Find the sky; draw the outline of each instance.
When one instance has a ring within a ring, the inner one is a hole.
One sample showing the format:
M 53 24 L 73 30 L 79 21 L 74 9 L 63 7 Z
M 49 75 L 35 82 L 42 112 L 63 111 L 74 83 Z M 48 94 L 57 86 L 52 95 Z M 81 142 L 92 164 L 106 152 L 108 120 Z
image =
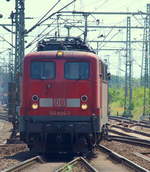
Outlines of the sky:
M 124 0 L 120 1 L 116 0 L 77 0 L 74 4 L 65 9 L 66 10 L 70 11 L 74 10 L 78 11 L 103 12 L 136 12 L 141 11 L 146 12 L 146 4 L 150 2 L 149 0 Z M 34 0 L 25 0 L 25 17 L 31 17 L 34 19 L 25 19 L 25 27 L 27 30 L 33 26 L 58 0 L 44 0 L 40 1 Z M 104 60 L 106 58 L 109 64 L 109 69 L 112 74 L 120 73 L 118 75 L 124 75 L 125 61 L 125 51 L 106 51 L 102 50 L 97 54 Z M 88 30 L 88 40 L 116 40 L 126 40 L 126 29 L 93 29 L 93 28 Z M 93 15 L 88 18 L 88 25 L 97 25 L 96 21 L 100 21 L 98 25 L 102 26 L 107 25 L 107 26 L 112 25 L 120 26 L 121 25 L 126 25 L 127 16 L 115 15 Z M 24 44 L 27 45 L 32 42 L 39 33 L 44 34 L 44 32 L 42 33 L 40 32 L 48 26 L 44 24 L 49 24 L 54 22 L 54 25 L 50 27 L 46 30 L 45 34 L 51 30 L 50 36 L 54 36 L 56 29 L 57 23 L 56 21 L 57 17 L 53 15 L 52 19 L 48 20 L 39 27 L 29 33 L 25 39 L 26 43 Z M 10 19 L 8 19 L 12 11 L 15 11 L 15 0 L 10 0 L 9 2 L 5 0 L 0 0 L 0 14 L 3 14 L 3 18 L 0 20 L 0 24 L 10 24 Z M 142 48 L 142 44 L 138 43 L 132 45 L 133 69 L 133 77 L 140 77 L 141 52 Z M 72 17 L 62 17 L 63 19 L 59 19 L 59 23 L 65 22 L 60 25 L 60 36 L 66 36 L 68 31 L 64 28 L 64 24 L 67 24 L 68 21 L 77 24 L 84 25 L 84 16 L 74 16 Z M 7 62 L 8 52 L 9 51 L 4 51 L 11 47 L 6 41 L 4 41 L 0 38 L 0 52 L 6 52 L 0 54 L 0 59 L 5 57 Z M 106 49 L 113 49 L 111 48 L 120 49 L 125 48 L 125 44 L 107 43 L 102 43 L 99 47 Z M 143 16 L 132 16 L 131 18 L 133 26 L 143 26 Z M 142 40 L 143 31 L 137 30 L 133 30 L 131 35 L 132 40 Z M 4 38 L 9 42 L 11 42 L 11 33 L 0 27 L 0 36 Z M 51 14 L 61 8 L 72 0 L 60 0 L 57 6 L 52 10 Z M 83 36 L 83 27 L 81 30 L 77 29 L 71 29 L 71 36 Z M 29 47 L 31 48 L 26 49 L 26 53 L 35 50 L 36 43 Z M 118 69 L 118 60 L 120 57 L 120 69 Z M 91 44 L 93 48 L 97 48 L 95 44 Z M 103 35 L 103 37 L 99 39 L 98 36 Z M 67 22 L 64 21 L 65 18 Z

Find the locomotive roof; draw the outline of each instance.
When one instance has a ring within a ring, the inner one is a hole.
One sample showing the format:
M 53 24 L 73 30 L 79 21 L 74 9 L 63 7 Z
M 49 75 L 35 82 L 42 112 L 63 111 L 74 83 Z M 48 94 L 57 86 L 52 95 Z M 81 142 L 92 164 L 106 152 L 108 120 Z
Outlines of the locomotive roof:
M 78 58 L 76 59 L 83 58 L 98 59 L 98 56 L 95 54 L 90 52 L 76 51 L 60 51 L 63 52 L 63 56 L 62 59 L 65 55 L 65 58 Z M 36 58 L 56 58 L 58 52 L 61 52 L 59 51 L 39 51 L 37 52 L 33 52 L 26 55 L 25 58 L 33 58 L 31 57 Z
M 47 37 L 49 38 L 44 38 L 44 39 L 38 42 L 37 51 L 47 51 L 47 50 L 51 51 L 56 50 L 66 50 L 70 51 L 74 50 L 74 51 L 78 50 L 79 51 L 83 51 L 95 53 L 93 49 L 85 42 L 79 37 Z

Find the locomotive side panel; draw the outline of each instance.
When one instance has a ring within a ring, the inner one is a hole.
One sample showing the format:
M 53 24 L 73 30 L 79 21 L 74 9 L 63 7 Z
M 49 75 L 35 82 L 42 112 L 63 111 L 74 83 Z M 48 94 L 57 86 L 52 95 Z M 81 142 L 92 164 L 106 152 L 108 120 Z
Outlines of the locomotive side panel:
M 108 83 L 107 78 L 108 80 L 107 75 L 107 65 L 105 64 L 101 61 L 99 61 L 99 68 L 100 84 L 100 105 L 101 109 L 100 114 L 101 112 L 100 119 L 100 128 L 101 130 L 107 126 L 108 120 Z
M 106 124 L 108 121 L 108 86 L 107 81 L 103 81 L 102 84 L 102 110 L 101 121 L 100 125 L 101 123 L 101 129 L 105 123 Z

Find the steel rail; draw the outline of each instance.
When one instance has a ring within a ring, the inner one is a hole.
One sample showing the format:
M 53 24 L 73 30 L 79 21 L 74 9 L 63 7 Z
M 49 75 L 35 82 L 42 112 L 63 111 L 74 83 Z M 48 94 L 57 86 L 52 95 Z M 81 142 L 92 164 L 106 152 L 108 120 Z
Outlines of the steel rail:
M 150 125 L 150 120 L 143 120 L 140 122 L 146 124 Z
M 17 172 L 22 170 L 32 165 L 38 163 L 36 162 L 43 163 L 44 162 L 40 156 L 35 156 L 37 157 L 34 157 L 25 161 L 22 162 L 12 167 L 2 171 L 3 172 Z
M 8 115 L 0 114 L 0 120 L 4 120 L 9 121 L 9 119 Z
M 110 133 L 113 133 L 118 135 L 130 137 L 134 137 L 135 138 L 134 136 L 131 136 L 127 134 L 125 134 L 121 132 L 117 131 L 113 129 L 108 129 L 109 134 Z
M 142 139 L 135 138 L 133 137 L 119 136 L 108 135 L 107 139 L 110 140 L 120 141 L 129 143 L 141 145 L 150 147 L 150 141 Z
M 125 124 L 131 124 L 133 126 L 138 126 L 146 128 L 150 128 L 150 125 L 148 124 L 142 124 L 139 122 L 137 123 L 130 121 L 118 119 L 108 119 L 110 120 L 114 120 L 119 122 L 123 122 Z
M 87 167 L 88 172 L 98 172 L 92 165 L 87 162 L 89 161 L 86 161 L 83 157 L 79 157 L 77 158 L 72 161 L 68 163 L 64 166 L 56 170 L 55 172 L 62 172 L 69 171 L 70 169 L 70 172 L 72 168 L 73 169 L 78 163 L 82 163 L 82 166 L 83 164 L 86 169 Z
M 134 124 L 134 126 L 138 126 L 146 128 L 150 128 L 150 125 L 140 124 Z
M 118 120 L 120 119 L 134 122 L 140 122 L 136 120 L 132 120 L 128 118 L 120 116 L 113 116 L 111 115 L 107 117 L 110 119 L 117 119 L 115 120 L 119 119 Z
M 97 148 L 102 151 L 108 153 L 110 156 L 111 157 L 117 160 L 126 166 L 127 166 L 133 169 L 137 172 L 148 172 L 150 171 L 142 167 L 130 160 L 109 149 L 102 145 L 97 145 Z
M 111 125 L 111 127 L 117 128 L 122 130 L 126 132 L 133 133 L 134 133 L 145 136 L 150 137 L 150 134 L 148 133 L 143 132 L 135 130 L 133 130 L 129 128 L 122 127 L 117 125 Z
M 129 119 L 129 118 L 118 116 L 108 116 L 109 119 L 112 120 L 125 121 L 130 123 L 139 124 L 137 125 L 142 124 L 146 124 L 147 126 L 148 129 L 150 126 L 150 121 L 143 121 L 139 120 L 141 121 L 133 120 Z

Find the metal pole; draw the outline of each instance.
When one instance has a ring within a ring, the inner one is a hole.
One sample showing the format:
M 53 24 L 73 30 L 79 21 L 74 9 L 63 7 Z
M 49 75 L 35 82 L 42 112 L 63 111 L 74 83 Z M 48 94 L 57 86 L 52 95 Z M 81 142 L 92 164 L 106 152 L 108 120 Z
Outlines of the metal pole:
M 124 109 L 124 113 L 123 115 L 127 117 L 132 117 L 132 67 L 131 50 L 131 18 L 129 17 L 127 17 L 127 26 L 126 43 L 126 58 L 125 75 L 125 100 Z
M 100 26 L 94 25 L 89 25 L 88 28 L 100 28 L 98 29 L 103 28 L 107 28 L 120 29 L 126 29 L 126 26 L 122 26 L 110 25 L 112 26 L 108 25 L 110 26 L 104 25 L 105 26 L 98 25 Z M 68 24 L 64 26 L 69 26 L 75 28 L 85 28 L 85 25 L 71 25 Z M 142 26 L 131 26 L 131 29 L 144 29 L 144 27 Z
M 147 15 L 147 13 L 141 11 L 137 12 L 90 12 L 76 11 L 62 11 L 57 13 L 70 14 L 70 13 L 73 14 L 82 14 L 82 15 L 84 14 L 93 15 L 91 14 L 95 15 L 93 14 L 98 15 Z
M 70 31 L 71 27 L 66 25 L 64 26 L 67 30 L 67 36 L 70 37 Z
M 83 14 L 83 15 L 85 19 L 85 24 L 84 29 L 85 27 L 84 36 L 84 42 L 86 42 L 88 29 L 87 30 L 88 25 L 87 18 L 88 18 L 88 14 Z
M 148 86 L 148 31 L 149 30 L 145 29 L 144 38 L 144 44 L 145 48 L 144 55 L 144 74 L 143 78 L 144 86 L 144 90 L 143 105 L 143 115 L 146 115 L 146 99 L 147 95 L 146 94 L 146 90 Z M 148 23 L 148 19 L 146 16 L 145 20 L 145 24 L 147 27 Z
M 60 15 L 58 13 L 57 18 L 57 33 L 58 31 L 57 36 L 60 37 L 60 30 L 59 23 L 59 19 Z
M 15 48 L 15 76 L 17 91 L 17 105 L 19 105 L 19 77 L 21 76 L 22 70 L 22 60 L 24 57 L 24 0 L 16 0 L 16 11 L 15 15 L 16 29 Z
M 15 34 L 15 56 L 14 73 L 14 83 L 12 83 L 10 90 L 16 93 L 14 94 L 13 95 L 13 103 L 14 103 L 13 107 L 16 108 L 12 111 L 14 112 L 13 117 L 13 121 L 14 135 L 16 134 L 15 131 L 18 127 L 18 107 L 20 103 L 20 77 L 22 73 L 22 60 L 24 57 L 24 1 L 26 0 L 16 0 L 15 3 L 15 11 L 14 15 L 15 19 L 15 27 L 16 25 Z
M 118 50 L 118 70 L 116 72 L 116 80 L 117 78 L 116 84 L 117 88 L 120 88 L 121 84 L 120 86 L 120 78 L 121 74 L 120 70 L 121 66 L 121 52 L 122 51 Z
M 150 70 L 149 72 L 150 68 L 150 27 L 149 29 L 150 25 L 150 15 L 147 15 L 145 19 L 145 23 L 144 36 L 144 41 L 143 45 L 145 48 L 143 60 L 144 71 L 142 72 L 144 73 L 143 76 L 144 89 L 143 104 L 143 115 L 144 117 L 149 115 L 150 107 L 150 82 L 149 84 L 150 80 Z M 147 13 L 150 14 L 150 4 L 147 4 Z
M 147 4 L 147 8 L 148 18 L 148 29 L 149 27 L 148 32 L 148 40 L 149 48 L 148 51 L 149 49 L 148 58 L 148 65 L 149 63 L 148 68 L 148 117 L 150 121 L 150 4 Z

